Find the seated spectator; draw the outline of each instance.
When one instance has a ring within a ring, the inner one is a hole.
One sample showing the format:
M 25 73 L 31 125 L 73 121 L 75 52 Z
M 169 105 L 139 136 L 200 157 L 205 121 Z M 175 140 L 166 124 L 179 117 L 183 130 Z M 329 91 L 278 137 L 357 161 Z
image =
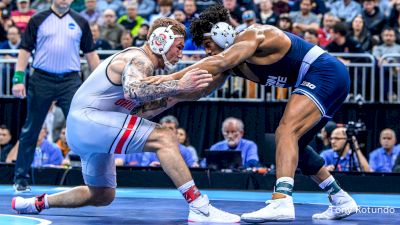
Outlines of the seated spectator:
M 306 40 L 306 41 L 315 45 L 319 45 L 318 35 L 316 31 L 314 30 L 306 30 L 304 33 L 304 40 Z
M 132 46 L 139 47 L 143 46 L 147 40 L 147 36 L 149 31 L 149 25 L 147 23 L 143 23 L 140 27 L 138 34 L 133 39 Z
M 230 21 L 229 19 L 230 24 L 234 27 L 236 27 L 242 23 L 241 16 L 243 13 L 243 9 L 237 4 L 237 0 L 222 0 L 224 8 L 228 9 L 230 16 Z M 193 18 L 189 16 L 187 11 L 186 8 L 186 2 L 193 2 L 194 6 L 195 5 L 195 1 L 193 0 L 185 0 L 185 6 L 184 10 L 188 19 L 189 19 Z
M 312 12 L 318 16 L 320 18 L 322 18 L 323 15 L 329 11 L 327 7 L 326 6 L 326 0 L 313 0 L 312 7 Z M 299 1 L 295 0 L 292 6 L 291 7 L 291 11 L 299 11 L 301 7 L 301 1 Z
M 347 24 L 341 23 L 336 23 L 331 30 L 332 41 L 327 47 L 326 45 L 326 50 L 329 52 L 340 53 L 362 53 L 364 52 L 361 46 L 362 45 L 350 37 L 348 35 L 348 29 L 346 25 Z M 345 58 L 339 57 L 337 58 L 345 64 L 346 64 L 350 62 L 351 61 Z
M 0 83 L 2 84 L 2 88 L 0 85 L 0 95 L 2 94 L 11 93 L 11 89 L 7 90 L 7 87 L 12 87 L 12 77 L 14 73 L 15 69 L 15 65 L 14 63 L 8 64 L 10 63 L 5 63 L 2 65 L 0 65 L 2 75 L 0 79 Z M 21 36 L 19 28 L 15 26 L 12 26 L 8 28 L 7 32 L 7 36 L 8 40 L 4 42 L 0 43 L 0 49 L 4 49 L 15 50 L 20 48 L 21 38 Z M 1 58 L 8 59 L 17 59 L 18 55 L 19 54 L 15 53 L 13 54 L 5 54 L 0 56 L 0 60 Z
M 87 20 L 89 24 L 92 24 L 97 23 L 101 16 L 101 13 L 97 11 L 96 5 L 97 1 L 95 0 L 85 0 L 85 10 L 84 10 L 79 14 L 82 16 Z
M 11 138 L 12 138 L 10 130 L 4 125 L 0 125 L 0 162 L 6 162 L 7 157 L 13 147 L 11 143 Z
M 30 9 L 30 1 L 28 0 L 17 0 L 17 10 L 11 12 L 11 18 L 14 22 L 17 27 L 21 30 L 21 32 L 22 34 L 25 30 L 31 17 L 36 13 L 36 10 L 32 9 Z
M 66 157 L 70 151 L 70 148 L 67 143 L 66 138 L 66 129 L 65 127 L 61 129 L 60 136 L 57 142 L 56 143 L 57 145 L 60 149 L 62 153 L 63 157 Z
M 155 12 L 156 6 L 156 1 L 152 0 L 127 0 L 128 4 L 130 3 L 128 2 L 137 2 L 138 6 L 137 10 L 137 14 L 142 17 L 148 20 L 153 13 Z
M 318 33 L 319 45 L 320 47 L 325 48 L 331 41 L 331 30 L 333 27 L 338 21 L 338 19 L 331 13 L 326 13 L 325 15 L 324 13 L 323 21 L 322 23 L 323 27 L 318 29 L 317 32 Z
M 236 27 L 235 29 L 238 33 L 242 31 L 252 25 L 256 23 L 256 16 L 254 11 L 252 10 L 245 10 L 242 15 L 242 19 L 243 23 Z
M 115 49 L 118 50 L 122 50 L 127 48 L 132 47 L 133 41 L 133 39 L 131 33 L 128 31 L 124 31 L 121 37 L 120 44 L 117 45 Z
M 351 23 L 351 22 L 354 18 L 356 15 L 361 14 L 362 9 L 360 4 L 353 0 L 338 0 L 331 5 L 331 13 L 337 17 L 343 22 Z
M 384 14 L 380 9 L 377 4 L 376 0 L 363 0 L 363 7 L 362 16 L 365 22 L 365 25 L 373 37 L 374 36 L 379 37 L 380 34 L 386 22 L 386 19 Z
M 307 30 L 315 30 L 319 29 L 320 19 L 317 15 L 312 12 L 311 13 L 312 8 L 313 0 L 301 0 L 300 9 L 300 11 L 290 12 L 289 16 L 290 16 L 293 22 L 293 32 L 297 34 L 302 34 Z
M 169 17 L 173 14 L 172 13 L 173 0 L 159 0 L 158 2 L 159 8 L 159 12 L 158 14 L 154 14 L 150 16 L 150 21 L 149 19 L 150 24 L 154 24 L 153 23 L 156 19 L 161 18 Z
M 385 128 L 387 129 L 382 130 L 380 134 L 380 141 L 381 147 L 375 150 L 370 153 L 369 162 L 372 171 L 377 172 L 392 172 L 392 168 L 395 166 L 396 159 L 399 155 L 400 151 L 400 147 L 395 145 L 397 140 L 396 139 L 396 135 L 393 129 Z
M 225 119 L 222 125 L 222 133 L 225 140 L 219 142 L 211 146 L 209 150 L 216 150 L 237 151 L 241 151 L 242 163 L 243 167 L 254 167 L 259 164 L 258 149 L 257 145 L 253 141 L 249 140 L 243 138 L 244 132 L 244 126 L 243 122 L 239 119 L 232 117 L 228 117 L 230 118 Z
M 372 53 L 378 61 L 379 65 L 382 65 L 382 63 L 386 63 L 389 61 L 383 61 L 382 55 L 392 53 L 400 53 L 400 45 L 396 44 L 395 42 L 396 38 L 394 29 L 389 27 L 387 27 L 383 29 L 381 36 L 383 43 L 384 44 L 374 46 L 372 52 Z M 395 61 L 394 58 L 393 61 Z
M 100 28 L 100 36 L 101 38 L 106 40 L 111 44 L 112 48 L 116 48 L 121 39 L 122 34 L 125 30 L 125 28 L 121 25 L 116 22 L 117 20 L 116 14 L 114 10 L 110 9 L 106 9 L 103 13 L 102 16 L 103 24 Z
M 63 161 L 63 158 L 61 150 L 59 149 L 57 145 L 46 140 L 47 128 L 43 127 L 40 132 L 39 135 L 37 142 L 37 146 L 35 152 L 34 158 L 32 163 L 32 167 L 54 166 L 61 165 Z
M 127 6 L 127 13 L 119 18 L 117 22 L 118 23 L 125 27 L 127 30 L 131 31 L 132 36 L 136 36 L 139 32 L 139 30 L 142 24 L 147 22 L 145 19 L 137 14 L 137 8 L 138 6 L 136 2 L 130 2 Z
M 143 166 L 143 155 L 146 153 L 135 153 L 131 154 L 116 154 L 115 157 L 115 162 L 116 166 L 133 166 L 138 167 Z M 154 152 L 153 154 L 155 154 Z
M 117 16 L 120 16 L 124 14 L 125 12 L 125 7 L 122 2 L 121 0 L 98 0 L 96 6 L 97 6 L 97 10 L 101 13 L 103 13 L 105 10 L 110 9 L 116 12 Z
M 291 32 L 293 31 L 293 24 L 292 20 L 289 16 L 289 14 L 284 13 L 286 14 L 282 14 L 279 16 L 278 27 L 278 28 L 284 31 Z
M 186 147 L 191 152 L 193 159 L 195 163 L 198 163 L 199 160 L 196 149 L 192 146 L 190 144 L 189 138 L 185 129 L 183 128 L 178 128 L 177 130 L 177 134 L 178 142 Z
M 287 0 L 274 0 L 273 3 L 273 11 L 277 14 L 279 15 L 289 13 L 291 9 L 290 10 L 289 1 Z
M 371 35 L 367 28 L 366 28 L 364 19 L 361 15 L 357 15 L 352 22 L 351 30 L 349 35 L 355 40 L 359 42 L 361 44 L 361 48 L 365 51 L 371 52 L 373 46 L 377 44 L 379 40 L 374 39 Z
M 272 5 L 272 0 L 261 0 L 259 3 L 259 10 L 257 13 L 257 22 L 261 24 L 266 24 L 270 25 L 277 26 L 278 21 L 279 17 L 272 9 L 273 3 Z
M 97 24 L 92 24 L 91 23 L 90 28 L 93 38 L 93 40 L 95 44 L 95 49 L 98 50 L 111 50 L 112 48 L 110 44 L 109 44 L 107 40 L 103 39 L 101 39 L 100 34 L 100 26 Z M 101 56 L 100 58 L 102 58 Z
M 354 165 L 350 165 L 350 162 L 352 153 L 350 148 L 350 144 L 348 142 L 348 138 L 346 132 L 346 128 L 342 127 L 333 130 L 330 140 L 331 142 L 332 148 L 324 151 L 320 153 L 321 157 L 325 160 L 325 165 L 329 171 L 347 171 L 360 170 L 365 172 L 369 172 L 371 171 L 367 161 L 364 156 L 359 147 L 356 139 L 354 138 L 352 139 L 355 148 L 355 152 L 353 161 Z M 350 168 L 354 166 L 357 168 Z

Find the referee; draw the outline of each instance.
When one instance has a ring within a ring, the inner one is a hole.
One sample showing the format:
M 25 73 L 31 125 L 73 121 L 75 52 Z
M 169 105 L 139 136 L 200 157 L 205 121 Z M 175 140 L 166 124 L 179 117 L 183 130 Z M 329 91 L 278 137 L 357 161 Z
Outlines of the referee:
M 80 71 L 80 58 L 79 51 L 82 50 L 92 70 L 96 68 L 100 61 L 98 56 L 94 49 L 94 44 L 88 22 L 76 12 L 69 9 L 73 0 L 53 0 L 50 9 L 36 14 L 30 19 L 27 29 L 23 35 L 15 73 L 13 79 L 13 93 L 16 97 L 23 98 L 27 96 L 28 114 L 19 139 L 19 147 L 15 169 L 14 188 L 17 192 L 21 192 L 30 191 L 29 182 L 29 171 L 34 155 L 38 136 L 52 101 L 57 101 L 57 105 L 61 108 L 66 118 L 69 109 L 71 100 L 74 94 L 81 84 Z M 30 78 L 27 93 L 24 84 L 24 79 L 29 59 L 33 50 L 35 49 L 32 66 L 35 70 Z

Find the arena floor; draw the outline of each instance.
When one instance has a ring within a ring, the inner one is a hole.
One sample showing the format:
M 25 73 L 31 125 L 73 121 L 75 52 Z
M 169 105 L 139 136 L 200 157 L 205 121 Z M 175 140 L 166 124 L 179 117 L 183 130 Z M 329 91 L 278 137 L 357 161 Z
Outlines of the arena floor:
M 188 210 L 186 204 L 177 190 L 167 189 L 118 188 L 116 200 L 108 207 L 87 207 L 76 209 L 48 209 L 37 215 L 17 215 L 11 208 L 11 200 L 13 196 L 13 190 L 11 185 L 0 185 L 0 225 L 10 225 L 53 224 L 68 225 L 75 224 L 96 225 L 105 224 L 109 225 L 116 224 L 158 225 L 189 224 L 193 225 L 196 223 L 187 223 L 187 216 Z M 296 204 L 296 220 L 292 222 L 279 223 L 275 222 L 268 224 L 332 224 L 353 225 L 376 224 L 400 224 L 400 195 L 376 194 L 351 194 L 361 207 L 358 213 L 339 221 L 312 221 L 311 214 L 326 210 L 328 201 L 324 193 L 297 193 L 293 195 Z M 203 190 L 202 193 L 207 194 L 211 200 L 213 205 L 217 207 L 233 213 L 240 214 L 258 209 L 264 206 L 264 201 L 270 197 L 271 192 Z M 23 195 L 27 197 L 43 193 L 53 193 L 68 189 L 67 187 L 34 186 L 30 195 Z

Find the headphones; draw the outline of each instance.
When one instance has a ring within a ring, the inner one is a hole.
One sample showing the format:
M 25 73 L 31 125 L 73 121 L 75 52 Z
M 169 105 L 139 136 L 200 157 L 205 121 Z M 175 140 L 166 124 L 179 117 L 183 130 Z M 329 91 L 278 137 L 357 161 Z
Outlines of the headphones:
M 206 33 L 202 36 L 207 37 L 211 37 L 214 42 L 220 47 L 223 49 L 225 49 L 232 45 L 236 36 L 236 32 L 234 28 L 230 25 L 228 23 L 222 22 L 218 22 L 212 26 L 210 33 Z
M 155 29 L 152 33 L 149 38 L 149 45 L 153 53 L 160 55 L 166 54 L 171 47 L 173 43 L 175 38 L 184 37 L 183 35 L 175 35 L 171 29 L 173 25 L 169 25 L 168 27 L 159 27 Z

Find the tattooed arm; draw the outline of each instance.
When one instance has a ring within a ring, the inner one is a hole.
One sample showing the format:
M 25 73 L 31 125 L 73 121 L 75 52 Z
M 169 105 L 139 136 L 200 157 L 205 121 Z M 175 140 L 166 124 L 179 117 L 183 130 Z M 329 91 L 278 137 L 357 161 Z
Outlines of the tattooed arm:
M 153 67 L 151 63 L 147 58 L 139 57 L 134 57 L 125 67 L 122 73 L 122 83 L 125 97 L 140 103 L 155 101 L 156 99 L 173 96 L 178 94 L 187 93 L 198 90 L 208 86 L 208 85 L 212 80 L 212 76 L 205 71 L 196 69 L 189 71 L 179 80 L 175 80 L 165 81 L 158 84 L 150 84 L 143 80 L 143 78 L 153 75 Z
M 150 119 L 155 116 L 159 114 L 165 110 L 171 107 L 177 103 L 178 103 L 178 99 L 171 97 L 167 97 L 159 99 L 153 101 L 144 103 L 141 105 L 133 109 L 130 114 L 133 114 L 143 118 Z

